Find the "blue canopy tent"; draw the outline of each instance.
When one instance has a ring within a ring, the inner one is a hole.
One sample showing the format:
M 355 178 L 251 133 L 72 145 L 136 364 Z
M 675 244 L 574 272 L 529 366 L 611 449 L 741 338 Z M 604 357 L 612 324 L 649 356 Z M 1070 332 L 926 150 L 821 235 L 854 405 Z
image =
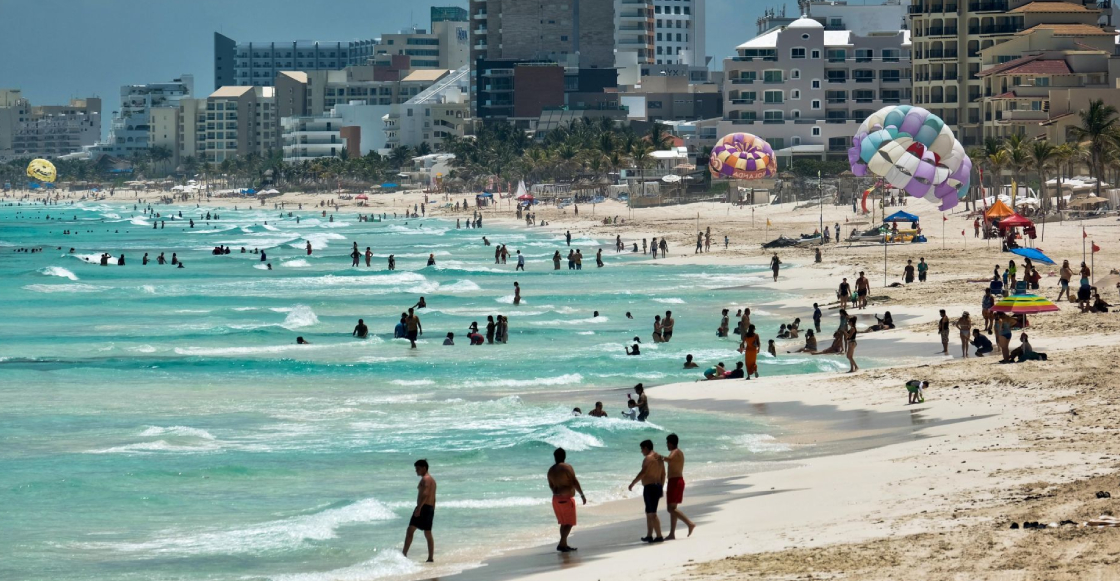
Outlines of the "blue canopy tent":
M 1031 248 L 1016 248 L 1011 250 L 1012 253 L 1029 259 L 1033 261 L 1048 264 L 1055 264 L 1055 262 L 1037 249 Z
M 477 197 L 489 198 L 493 198 L 493 194 L 488 192 L 484 192 L 484 193 L 478 195 Z
M 920 219 L 916 215 L 910 214 L 903 211 L 899 211 L 883 219 L 883 222 L 916 222 Z
M 383 189 L 390 189 L 399 187 L 398 184 L 394 183 L 384 183 L 379 186 Z

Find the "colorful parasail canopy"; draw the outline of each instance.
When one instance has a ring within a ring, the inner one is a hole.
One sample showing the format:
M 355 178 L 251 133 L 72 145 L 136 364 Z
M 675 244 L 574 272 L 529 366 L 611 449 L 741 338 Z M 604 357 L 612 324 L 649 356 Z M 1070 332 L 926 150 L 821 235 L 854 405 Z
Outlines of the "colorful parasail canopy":
M 713 176 L 726 178 L 747 180 L 775 176 L 777 172 L 777 162 L 775 154 L 770 144 L 755 135 L 744 133 L 734 133 L 725 136 L 718 141 L 711 151 L 709 159 L 709 168 Z

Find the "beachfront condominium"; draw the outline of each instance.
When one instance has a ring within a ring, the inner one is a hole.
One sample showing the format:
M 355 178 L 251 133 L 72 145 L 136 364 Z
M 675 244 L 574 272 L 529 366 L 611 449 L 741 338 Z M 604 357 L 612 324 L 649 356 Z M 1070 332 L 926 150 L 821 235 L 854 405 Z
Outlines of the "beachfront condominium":
M 74 99 L 67 105 L 44 105 L 34 106 L 16 89 L 0 89 L 0 160 L 23 157 L 58 157 L 81 151 L 83 147 L 92 146 L 101 139 L 101 102 L 100 98 Z
M 804 155 L 823 158 L 845 156 L 855 130 L 868 115 L 886 105 L 910 102 L 910 43 L 908 31 L 898 29 L 870 32 L 864 36 L 845 30 L 829 30 L 814 18 L 802 17 L 785 26 L 774 28 L 737 47 L 737 56 L 724 59 L 724 114 L 718 133 L 749 132 L 766 139 L 781 156 Z
M 1079 112 L 1088 108 L 1090 101 L 1099 99 L 1115 107 L 1120 107 L 1120 93 L 1116 85 L 1120 60 L 1116 53 L 1115 34 L 1092 24 L 1083 22 L 1062 24 L 1041 24 L 1026 29 L 1005 42 L 981 50 L 981 70 L 977 75 L 981 83 L 982 104 L 982 137 L 1002 140 L 1016 134 L 1028 139 L 1045 138 L 1054 143 L 1063 143 L 1071 139 L 1069 128 L 1082 125 Z
M 705 31 L 705 0 L 653 0 L 653 9 L 655 22 L 654 55 L 652 56 L 654 64 L 680 64 L 695 67 L 706 67 L 708 62 L 706 54 Z
M 194 92 L 194 82 L 193 75 L 182 75 L 171 82 L 130 85 L 122 86 L 120 108 L 114 114 L 109 134 L 105 142 L 97 145 L 91 151 L 95 154 L 108 154 L 113 156 L 130 158 L 149 151 L 149 142 L 151 115 L 153 108 L 178 107 L 181 100 L 191 98 Z
M 219 88 L 204 99 L 182 99 L 177 107 L 155 109 L 155 131 L 159 133 L 152 143 L 176 143 L 175 165 L 190 157 L 199 162 L 218 163 L 253 153 L 264 155 L 277 148 L 279 141 L 279 120 L 276 115 L 274 87 L 228 86 Z
M 1088 44 L 1084 50 L 1096 50 L 1096 43 L 1083 42 L 1101 36 L 1099 24 L 1104 18 L 1096 3 L 1079 0 L 915 0 L 909 8 L 913 39 L 914 103 L 927 108 L 951 125 L 962 143 L 969 146 L 980 144 L 987 132 L 984 126 L 997 120 L 988 118 L 984 110 L 992 111 L 985 103 L 984 81 L 980 74 L 985 68 L 1023 56 L 1023 52 L 992 50 L 998 45 L 1027 36 L 1026 41 L 1016 44 L 1015 48 L 1028 53 L 1047 49 L 1046 43 L 1065 38 L 1074 43 Z M 1111 12 L 1111 2 L 1100 2 L 1102 6 Z
M 403 68 L 411 69 L 439 69 L 448 70 L 457 69 L 468 64 L 470 52 L 468 23 L 464 20 L 452 20 L 458 13 L 440 14 L 441 20 L 436 20 L 437 16 L 433 7 L 433 17 L 430 30 L 413 28 L 393 34 L 383 34 L 374 46 L 368 63 L 382 67 L 395 66 L 394 57 L 408 59 Z
M 568 62 L 583 68 L 612 68 L 615 63 L 614 49 L 615 29 L 614 4 L 612 0 L 470 0 L 471 23 L 470 42 L 472 64 L 480 59 L 493 60 L 505 59 Z
M 471 124 L 469 95 L 470 71 L 468 65 L 446 75 L 428 88 L 400 105 L 394 105 L 390 113 L 383 117 L 383 132 L 386 140 L 385 147 L 389 149 L 399 146 L 416 147 L 425 142 L 435 150 L 439 150 L 444 140 L 450 137 L 462 137 L 469 133 Z
M 615 15 L 615 42 L 616 63 L 619 67 L 635 64 L 648 64 L 653 63 L 655 31 L 654 0 L 613 0 Z
M 315 41 L 238 42 L 215 31 L 214 36 L 214 86 L 268 86 L 280 71 L 293 70 L 305 71 L 342 69 L 347 66 L 364 64 L 373 54 L 376 39 L 325 42 Z
M 801 0 L 798 4 L 803 12 L 787 12 L 786 6 L 766 9 L 763 15 L 757 18 L 757 34 L 762 34 L 772 29 L 787 26 L 803 14 L 819 22 L 828 30 L 846 30 L 860 36 L 907 27 L 908 9 L 911 0 L 884 0 L 877 2 L 858 4 L 832 0 Z

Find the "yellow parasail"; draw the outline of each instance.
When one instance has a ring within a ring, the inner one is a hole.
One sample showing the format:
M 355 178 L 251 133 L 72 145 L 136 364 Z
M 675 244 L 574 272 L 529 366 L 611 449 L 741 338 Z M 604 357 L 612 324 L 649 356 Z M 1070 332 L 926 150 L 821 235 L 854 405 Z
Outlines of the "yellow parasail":
M 57 176 L 56 168 L 51 162 L 44 159 L 34 159 L 29 164 L 27 168 L 27 175 L 44 182 L 54 182 Z

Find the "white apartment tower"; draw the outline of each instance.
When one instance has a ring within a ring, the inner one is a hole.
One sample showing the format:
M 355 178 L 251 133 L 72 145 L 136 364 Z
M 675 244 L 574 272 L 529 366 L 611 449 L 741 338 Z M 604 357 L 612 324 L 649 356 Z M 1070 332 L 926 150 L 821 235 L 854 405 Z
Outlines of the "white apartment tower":
M 705 33 L 705 0 L 653 0 L 654 34 L 654 45 L 653 64 L 684 65 L 692 67 L 703 67 L 707 65 Z

